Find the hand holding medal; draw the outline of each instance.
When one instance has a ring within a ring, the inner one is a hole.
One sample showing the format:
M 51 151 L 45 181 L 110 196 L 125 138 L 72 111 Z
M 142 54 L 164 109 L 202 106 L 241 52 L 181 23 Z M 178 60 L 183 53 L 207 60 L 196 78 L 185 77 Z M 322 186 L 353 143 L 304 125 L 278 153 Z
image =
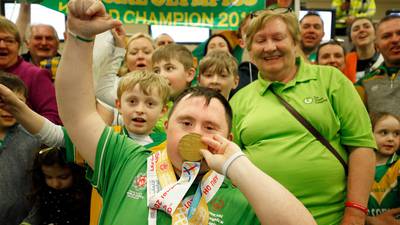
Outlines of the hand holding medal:
M 198 161 L 202 160 L 204 156 L 209 167 L 217 172 L 226 176 L 230 165 L 237 159 L 242 156 L 244 156 L 244 154 L 241 150 L 236 144 L 229 140 L 219 135 L 215 135 L 212 137 L 202 137 L 198 134 L 192 133 L 185 136 L 179 141 L 178 150 L 180 154 L 185 161 Z

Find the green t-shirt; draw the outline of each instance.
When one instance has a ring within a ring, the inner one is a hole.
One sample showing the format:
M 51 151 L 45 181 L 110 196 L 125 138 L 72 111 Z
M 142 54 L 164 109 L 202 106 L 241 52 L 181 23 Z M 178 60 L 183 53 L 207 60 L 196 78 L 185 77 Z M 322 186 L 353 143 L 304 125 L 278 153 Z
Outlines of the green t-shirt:
M 368 212 L 369 216 L 376 216 L 390 209 L 400 207 L 400 161 L 398 156 L 395 154 L 383 165 L 378 165 L 376 168 L 375 178 L 370 196 L 368 203 Z
M 147 159 L 151 153 L 143 147 L 137 144 L 126 136 L 117 134 L 110 127 L 106 127 L 99 141 L 96 155 L 94 172 L 89 178 L 92 184 L 96 187 L 103 199 L 103 207 L 99 224 L 115 225 L 128 224 L 147 224 L 148 218 L 148 209 L 146 201 L 147 196 L 146 179 Z M 257 217 L 245 198 L 237 188 L 233 187 L 229 181 L 225 181 L 220 189 L 214 197 L 208 204 L 208 208 L 210 213 L 209 224 L 259 224 Z M 157 224 L 171 224 L 171 217 L 162 211 L 158 211 L 157 216 Z M 189 192 L 194 193 L 196 187 L 194 185 Z
M 334 155 L 312 136 L 310 132 L 293 117 L 270 90 L 272 88 L 287 101 L 319 131 L 332 145 L 347 162 L 348 157 L 344 146 L 359 146 L 375 148 L 375 143 L 367 112 L 352 84 L 340 71 L 331 67 L 311 65 L 303 62 L 301 58 L 297 60 L 298 71 L 294 79 L 287 83 L 267 81 L 260 77 L 237 93 L 230 102 L 234 112 L 233 121 L 233 127 L 234 139 L 244 151 L 252 162 L 262 170 L 285 186 L 292 193 L 307 207 L 319 224 L 339 224 L 343 215 L 346 192 L 346 177 L 343 167 Z

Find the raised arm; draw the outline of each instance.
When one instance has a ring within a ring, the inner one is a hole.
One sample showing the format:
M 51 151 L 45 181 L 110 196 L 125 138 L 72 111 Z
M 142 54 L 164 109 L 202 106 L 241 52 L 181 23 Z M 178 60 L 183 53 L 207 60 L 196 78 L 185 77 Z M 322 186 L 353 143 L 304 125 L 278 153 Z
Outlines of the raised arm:
M 69 34 L 64 49 L 63 56 L 59 65 L 57 77 L 55 82 L 59 112 L 65 127 L 77 148 L 81 150 L 80 153 L 89 165 L 93 166 L 96 152 L 97 144 L 105 124 L 99 115 L 96 110 L 96 104 L 93 86 L 92 69 L 92 60 L 93 42 L 88 41 L 94 39 L 95 35 L 110 29 L 121 25 L 121 22 L 114 20 L 106 14 L 104 6 L 101 1 L 91 0 L 71 0 L 68 4 L 69 15 L 68 16 L 68 26 Z
M 201 150 L 210 168 L 222 174 L 225 166 L 226 174 L 232 182 L 244 195 L 252 206 L 258 218 L 262 224 L 275 224 L 296 225 L 300 224 L 307 225 L 317 225 L 312 216 L 299 200 L 280 184 L 272 178 L 260 170 L 254 165 L 250 161 L 241 151 L 237 145 L 230 141 L 220 136 L 214 136 L 214 139 L 203 137 L 203 141 L 213 150 Z M 244 156 L 234 157 L 241 154 Z M 226 167 L 228 163 L 230 166 Z M 232 162 L 230 159 L 234 159 Z
M 22 0 L 20 4 L 20 8 L 18 16 L 16 21 L 16 25 L 23 41 L 26 39 L 25 35 L 27 28 L 30 24 L 31 18 L 31 5 L 26 0 Z
M 47 146 L 64 147 L 64 134 L 61 126 L 55 124 L 50 121 L 44 117 L 30 109 L 27 104 L 20 100 L 13 92 L 3 85 L 0 84 L 0 94 L 1 102 L 0 107 L 12 114 L 19 124 L 21 124 L 29 133 L 38 137 L 41 143 L 47 145 Z

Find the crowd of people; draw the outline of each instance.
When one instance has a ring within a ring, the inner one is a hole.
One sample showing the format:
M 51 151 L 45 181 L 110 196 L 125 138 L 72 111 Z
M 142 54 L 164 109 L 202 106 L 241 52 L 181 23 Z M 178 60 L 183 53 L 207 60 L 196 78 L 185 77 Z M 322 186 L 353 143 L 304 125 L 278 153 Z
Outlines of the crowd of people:
M 399 158 L 400 134 L 400 107 L 396 99 L 400 96 L 400 16 L 388 15 L 375 24 L 367 14 L 347 18 L 349 40 L 354 48 L 348 52 L 342 43 L 335 39 L 323 43 L 324 30 L 323 21 L 318 13 L 309 12 L 300 21 L 289 8 L 271 8 L 254 12 L 245 17 L 240 25 L 236 46 L 242 48 L 241 62 L 235 57 L 232 42 L 223 32 L 212 35 L 204 44 L 204 53 L 199 63 L 184 45 L 176 44 L 169 34 L 162 34 L 154 40 L 146 33 L 137 33 L 128 38 L 121 22 L 108 16 L 102 2 L 94 0 L 71 0 L 68 4 L 68 17 L 64 48 L 60 55 L 58 48 L 60 43 L 54 27 L 44 24 L 28 24 L 29 4 L 23 4 L 17 24 L 0 16 L 0 225 L 96 224 L 252 224 L 389 225 L 400 224 L 400 162 Z M 200 159 L 192 160 L 186 157 L 190 153 L 199 155 Z M 18 50 L 25 44 L 28 52 L 21 54 Z M 188 149 L 182 144 L 189 139 Z M 341 10 L 349 12 L 342 4 Z

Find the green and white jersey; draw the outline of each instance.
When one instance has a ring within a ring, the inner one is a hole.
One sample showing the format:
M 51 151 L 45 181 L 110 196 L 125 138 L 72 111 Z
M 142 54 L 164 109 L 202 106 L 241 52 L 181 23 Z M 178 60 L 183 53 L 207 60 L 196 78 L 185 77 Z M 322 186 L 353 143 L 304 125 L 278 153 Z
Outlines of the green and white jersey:
M 396 208 L 400 207 L 400 161 L 398 155 L 394 154 L 387 162 L 386 164 L 376 166 L 375 180 L 374 181 L 368 204 L 368 212 L 369 216 L 376 216 L 390 209 Z
M 115 133 L 112 128 L 106 127 L 99 141 L 96 155 L 94 172 L 87 177 L 98 190 L 103 199 L 103 207 L 99 224 L 115 225 L 134 224 L 148 224 L 147 191 L 146 183 L 147 179 L 146 173 L 147 171 L 147 159 L 152 152 L 137 144 L 126 136 Z M 208 204 L 210 215 L 209 224 L 221 225 L 222 224 L 260 224 L 254 212 L 241 192 L 228 181 L 224 181 L 222 186 L 214 197 Z M 158 211 L 157 216 L 157 224 L 171 224 L 171 217 L 163 211 Z M 193 194 L 197 186 L 192 186 L 188 193 Z
M 233 110 L 233 126 L 234 140 L 244 151 L 252 162 L 262 170 L 282 184 L 291 192 L 307 207 L 319 224 L 327 225 L 340 223 L 343 215 L 346 192 L 346 177 L 343 167 L 335 156 L 320 143 L 303 125 L 299 123 L 270 90 L 271 88 L 288 102 L 320 132 L 332 145 L 347 162 L 348 156 L 344 146 L 365 147 L 375 148 L 375 144 L 368 114 L 353 85 L 340 71 L 332 67 L 311 65 L 297 59 L 298 70 L 295 78 L 287 83 L 267 81 L 259 75 L 259 79 L 240 90 L 230 102 Z

